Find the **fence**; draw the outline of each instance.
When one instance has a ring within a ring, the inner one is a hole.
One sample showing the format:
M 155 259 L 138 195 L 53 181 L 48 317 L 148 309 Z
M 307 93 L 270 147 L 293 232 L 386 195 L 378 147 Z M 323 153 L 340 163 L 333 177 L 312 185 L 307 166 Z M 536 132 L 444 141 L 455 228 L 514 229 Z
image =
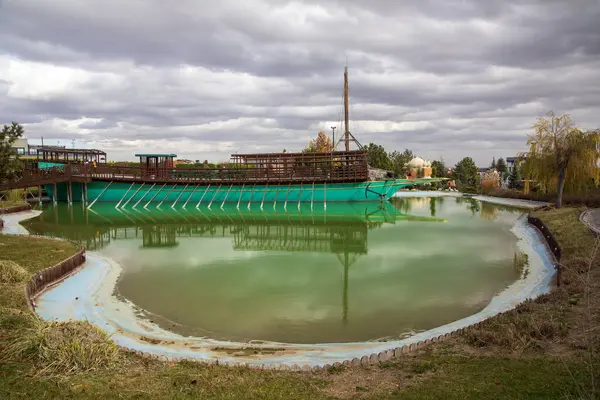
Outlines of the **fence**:
M 554 235 L 544 223 L 538 218 L 530 214 L 527 219 L 529 223 L 537 227 L 538 229 L 544 237 L 548 246 L 553 254 L 556 260 L 557 280 L 557 286 L 560 286 L 560 273 L 561 271 L 560 264 L 562 253 L 562 251 Z
M 85 248 L 80 247 L 79 251 L 75 254 L 52 267 L 47 268 L 35 274 L 25 288 L 25 295 L 30 306 L 34 297 L 43 291 L 49 286 L 63 279 L 76 269 L 85 263 L 86 257 L 86 253 Z M 47 240 L 62 240 L 60 239 L 43 238 Z

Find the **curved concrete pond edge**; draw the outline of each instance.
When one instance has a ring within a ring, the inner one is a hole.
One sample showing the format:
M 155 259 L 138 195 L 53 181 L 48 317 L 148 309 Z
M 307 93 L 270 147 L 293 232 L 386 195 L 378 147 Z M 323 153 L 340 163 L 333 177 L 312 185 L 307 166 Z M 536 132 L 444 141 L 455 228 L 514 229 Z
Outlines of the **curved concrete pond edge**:
M 117 263 L 94 252 L 88 252 L 85 265 L 39 295 L 36 311 L 41 318 L 54 321 L 85 320 L 101 328 L 110 335 L 112 340 L 127 351 L 132 351 L 146 357 L 167 360 L 185 359 L 215 364 L 241 365 L 255 368 L 297 370 L 314 370 L 340 365 L 361 365 L 377 363 L 412 352 L 425 346 L 457 335 L 491 317 L 513 309 L 523 302 L 550 292 L 555 271 L 552 255 L 539 231 L 528 223 L 525 214 L 517 220 L 511 231 L 519 238 L 517 245 L 528 256 L 529 268 L 525 277 L 515 282 L 493 298 L 485 308 L 476 314 L 427 331 L 421 332 L 404 339 L 376 342 L 301 344 L 258 342 L 240 343 L 193 337 L 185 337 L 162 329 L 143 316 L 145 312 L 129 302 L 112 295 L 122 268 Z M 19 222 L 37 216 L 40 212 L 30 211 L 11 215 L 5 222 L 7 226 L 3 233 L 27 234 Z

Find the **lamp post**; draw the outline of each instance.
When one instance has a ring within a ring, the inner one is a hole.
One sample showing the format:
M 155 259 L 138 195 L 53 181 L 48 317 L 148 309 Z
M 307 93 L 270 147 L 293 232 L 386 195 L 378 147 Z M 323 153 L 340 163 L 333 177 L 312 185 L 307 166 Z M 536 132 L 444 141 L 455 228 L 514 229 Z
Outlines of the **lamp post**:
M 335 131 L 336 127 L 334 126 L 331 127 L 332 131 L 332 137 L 333 149 L 334 151 L 336 146 L 335 141 Z

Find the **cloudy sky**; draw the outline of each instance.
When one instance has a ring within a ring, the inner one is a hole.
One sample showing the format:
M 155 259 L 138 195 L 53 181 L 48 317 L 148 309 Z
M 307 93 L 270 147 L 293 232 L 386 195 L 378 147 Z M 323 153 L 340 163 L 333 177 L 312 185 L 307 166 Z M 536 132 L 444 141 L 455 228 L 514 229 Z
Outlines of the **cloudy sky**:
M 480 166 L 523 150 L 532 122 L 552 108 L 556 113 L 568 112 L 584 128 L 600 128 L 600 0 L 525 0 L 517 1 L 433 0 L 411 1 L 379 0 L 209 0 L 0 0 L 0 124 L 14 120 L 25 124 L 29 138 L 49 140 L 107 150 L 110 159 L 131 159 L 137 151 L 167 151 L 192 159 L 226 160 L 231 152 L 299 150 L 320 130 L 341 132 L 343 71 L 347 59 L 350 77 L 351 130 L 363 144 L 375 142 L 390 150 L 408 148 L 429 159 L 443 157 L 449 164 L 471 155 Z

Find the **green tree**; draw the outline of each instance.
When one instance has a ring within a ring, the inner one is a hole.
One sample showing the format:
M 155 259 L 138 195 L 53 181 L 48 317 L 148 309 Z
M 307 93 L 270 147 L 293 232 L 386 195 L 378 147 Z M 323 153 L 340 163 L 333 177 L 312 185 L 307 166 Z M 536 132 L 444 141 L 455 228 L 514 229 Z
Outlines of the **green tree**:
M 478 169 L 471 157 L 464 157 L 460 162 L 456 164 L 454 171 L 454 177 L 461 185 L 461 190 L 465 192 L 477 192 L 478 182 L 479 178 Z
M 600 178 L 598 164 L 598 145 L 600 141 L 600 130 L 584 132 L 576 127 L 568 114 L 557 116 L 551 111 L 544 118 L 539 118 L 533 126 L 534 132 L 526 142 L 529 147 L 523 167 L 526 183 L 526 190 L 528 190 L 528 182 L 532 181 L 546 190 L 556 184 L 556 207 L 561 208 L 563 194 L 566 184 L 569 191 L 575 192 L 586 190 L 591 180 L 597 184 Z
M 388 157 L 390 160 L 392 167 L 391 169 L 396 177 L 406 177 L 406 164 L 411 161 L 414 157 L 413 153 L 410 149 L 405 149 L 404 152 L 395 151 L 389 154 Z
M 503 158 L 499 158 L 496 164 L 496 168 L 499 173 L 501 180 L 505 180 L 507 170 L 507 166 L 505 161 Z
M 19 124 L 13 121 L 11 125 L 4 125 L 0 133 L 0 182 L 13 179 L 17 173 L 21 170 L 21 164 L 16 153 L 12 148 L 12 146 L 18 138 L 22 137 L 24 133 L 23 127 Z
M 492 162 L 490 166 L 490 169 L 497 169 L 497 164 L 495 158 L 496 157 L 493 157 Z
M 510 174 L 509 179 L 509 187 L 512 189 L 516 189 L 518 188 L 521 181 L 522 180 L 520 171 L 519 162 L 515 162 L 515 164 Z
M 367 152 L 368 163 L 371 167 L 376 168 L 387 170 L 392 170 L 392 163 L 390 159 L 383 146 L 374 144 L 375 143 L 369 143 L 369 145 L 365 148 Z
M 447 177 L 447 169 L 443 160 L 444 159 L 439 159 L 441 160 L 436 160 L 432 162 L 431 166 L 432 170 L 432 177 L 443 178 Z

